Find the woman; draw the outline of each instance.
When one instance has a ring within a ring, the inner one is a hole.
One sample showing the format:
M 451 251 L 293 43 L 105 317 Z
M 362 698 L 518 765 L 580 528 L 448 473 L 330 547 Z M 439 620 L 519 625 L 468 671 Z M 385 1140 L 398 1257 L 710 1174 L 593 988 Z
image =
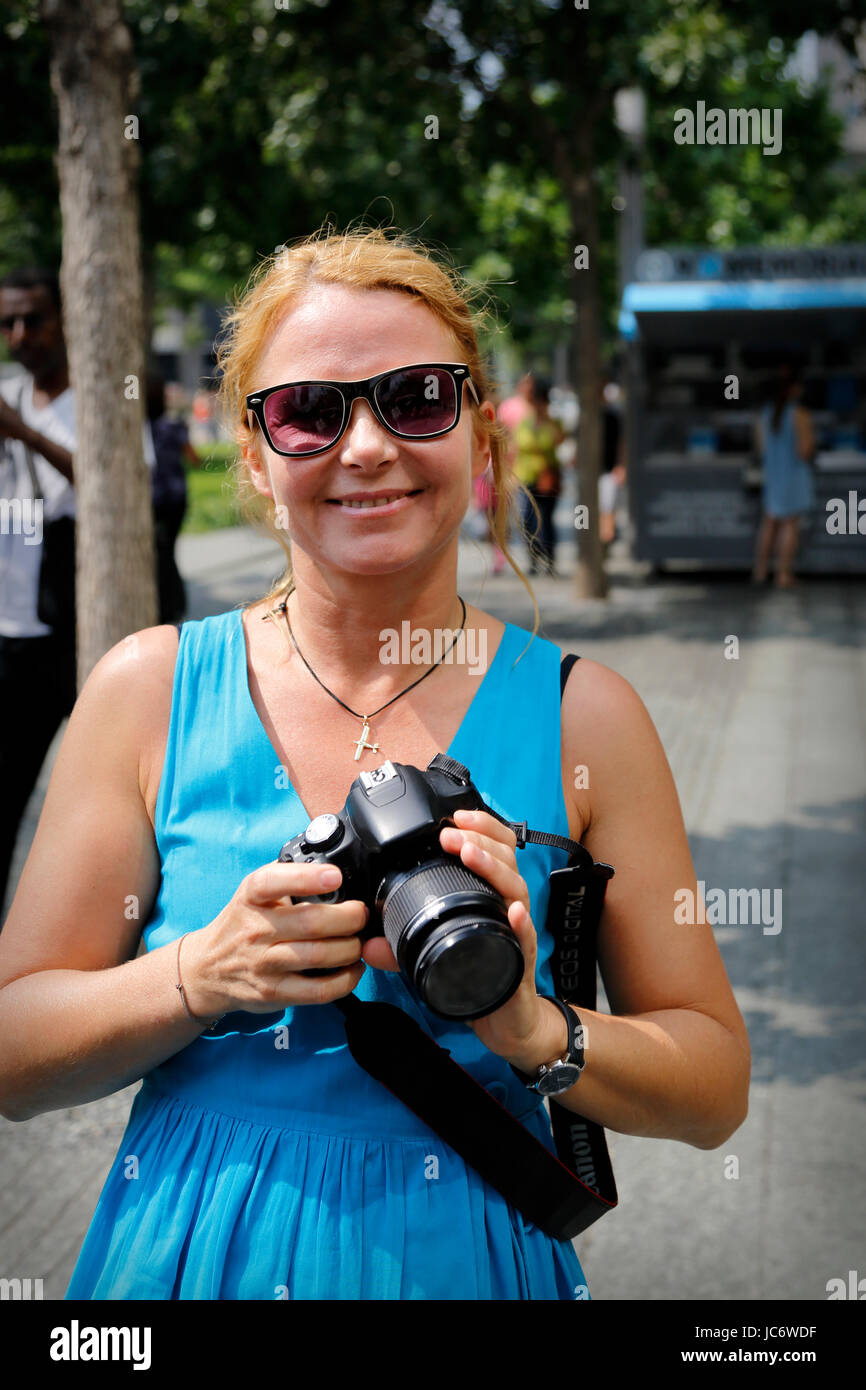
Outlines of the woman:
M 620 401 L 621 397 L 620 388 L 611 379 L 606 379 L 602 387 L 601 403 L 602 445 L 598 491 L 599 497 L 599 535 L 606 555 L 616 536 L 617 514 L 617 500 L 626 478 L 626 460 L 625 437 L 622 422 Z
M 398 667 L 378 659 L 386 629 L 455 630 L 463 613 L 456 585 L 459 531 L 475 478 L 493 461 L 503 543 L 509 480 L 470 312 L 461 283 L 420 248 L 376 232 L 315 237 L 265 265 L 232 316 L 222 358 L 224 400 L 242 446 L 241 465 L 291 554 L 291 574 L 248 607 L 182 626 L 145 629 L 105 654 L 83 687 L 57 759 L 39 827 L 0 946 L 1 1111 L 14 1119 L 88 1101 L 144 1078 L 69 1287 L 68 1298 L 573 1299 L 586 1282 L 571 1245 L 544 1236 L 348 1055 L 337 1001 L 349 993 L 400 1003 L 536 1135 L 551 1144 L 542 1098 L 516 1078 L 562 1058 L 568 1029 L 552 995 L 545 917 L 548 871 L 563 864 L 564 851 L 530 846 L 516 859 L 514 834 L 488 813 L 457 813 L 440 844 L 502 893 L 527 966 L 517 993 L 492 1014 L 467 1026 L 435 1018 L 406 987 L 384 937 L 360 942 L 368 911 L 359 901 L 312 905 L 291 900 L 331 891 L 316 864 L 275 864 L 281 845 L 321 813 L 340 811 L 353 779 L 386 758 L 423 767 L 443 749 L 468 766 L 485 801 L 504 816 L 577 838 L 617 867 L 604 910 L 600 958 L 614 1016 L 584 1010 L 588 1065 L 561 1103 L 614 1129 L 716 1148 L 740 1125 L 747 1109 L 748 1040 L 709 927 L 674 925 L 674 892 L 696 881 L 672 777 L 653 725 L 634 689 L 613 671 L 584 658 L 573 669 L 560 710 L 558 648 L 469 605 L 464 623 L 488 654 L 482 680 L 464 663 Z M 388 374 L 384 396 L 359 397 L 344 413 L 338 386 Z M 591 768 L 591 791 L 573 771 L 580 762 Z M 410 370 L 424 363 L 424 391 Z
M 810 414 L 800 403 L 803 385 L 795 368 L 787 364 L 780 371 L 774 402 L 764 407 L 756 431 L 756 442 L 763 462 L 763 516 L 758 536 L 752 579 L 755 584 L 765 584 L 770 559 L 779 533 L 778 569 L 775 580 L 776 588 L 789 589 L 795 587 L 794 567 L 799 538 L 800 517 L 814 505 L 814 486 L 810 466 L 817 450 Z
M 530 400 L 530 412 L 519 421 L 514 430 L 514 472 L 525 490 L 523 496 L 523 522 L 530 562 L 530 574 L 536 574 L 539 562 L 547 574 L 554 574 L 555 550 L 554 510 L 561 488 L 561 470 L 556 450 L 565 437 L 559 422 L 552 419 L 549 412 L 550 383 L 540 378 L 533 378 Z
M 189 441 L 188 428 L 183 420 L 170 418 L 167 413 L 165 381 L 154 373 L 148 375 L 146 396 L 148 424 L 151 433 L 155 462 L 151 478 L 151 500 L 154 518 L 158 606 L 160 623 L 173 623 L 182 618 L 187 608 L 186 588 L 175 559 L 175 546 L 187 509 L 186 466 L 199 467 L 198 456 Z

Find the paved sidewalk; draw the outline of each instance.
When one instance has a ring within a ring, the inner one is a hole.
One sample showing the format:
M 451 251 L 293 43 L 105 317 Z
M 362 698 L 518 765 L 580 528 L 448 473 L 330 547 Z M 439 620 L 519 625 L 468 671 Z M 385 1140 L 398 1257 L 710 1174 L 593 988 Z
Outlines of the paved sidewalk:
M 578 603 L 569 578 L 537 581 L 544 636 L 614 668 L 633 684 L 650 710 L 674 771 L 698 876 L 709 887 L 782 889 L 783 930 L 769 935 L 760 925 L 716 927 L 716 935 L 751 1036 L 754 1064 L 750 1115 L 741 1130 L 719 1150 L 706 1152 L 681 1144 L 608 1133 L 621 1203 L 576 1243 L 594 1299 L 825 1299 L 827 1280 L 864 1267 L 863 1054 L 864 896 L 866 892 L 866 659 L 863 648 L 866 581 L 809 578 L 794 593 L 752 592 L 743 576 L 670 575 L 655 580 L 614 550 L 610 600 Z M 104 1100 L 16 1125 L 0 1120 L 0 1276 L 43 1277 L 46 1297 L 61 1298 L 81 1240 L 119 1141 L 136 1086 Z M 177 556 L 189 586 L 190 618 L 220 611 L 260 592 L 281 568 L 275 546 L 246 530 L 181 539 Z M 461 593 L 501 617 L 531 628 L 532 606 L 515 576 L 486 576 L 485 548 L 467 542 L 461 554 Z M 13 867 L 13 883 L 29 846 L 55 745 L 31 802 Z M 560 553 L 566 570 L 573 564 L 571 539 L 563 529 Z M 723 647 L 731 634 L 739 638 L 739 659 L 726 660 Z

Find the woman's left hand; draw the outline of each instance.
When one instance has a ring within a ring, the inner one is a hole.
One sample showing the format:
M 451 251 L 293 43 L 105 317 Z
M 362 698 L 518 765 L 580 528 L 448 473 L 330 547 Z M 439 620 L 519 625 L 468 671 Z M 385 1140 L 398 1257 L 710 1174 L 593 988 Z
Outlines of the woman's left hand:
M 525 967 L 522 981 L 513 997 L 494 1012 L 480 1019 L 466 1022 L 487 1049 L 525 1071 L 537 1064 L 541 1053 L 552 1055 L 550 1005 L 546 1011 L 535 990 L 535 972 L 537 953 L 536 931 L 530 915 L 529 891 L 516 865 L 516 837 L 513 831 L 486 812 L 459 810 L 454 813 L 455 827 L 445 827 L 440 834 L 440 844 L 444 851 L 458 855 L 465 866 L 476 873 L 498 891 L 506 902 L 509 923 L 523 952 Z M 363 948 L 363 959 L 374 968 L 392 970 L 399 968 L 385 936 L 368 939 Z
M 493 886 L 506 901 L 509 922 L 523 953 L 525 965 L 522 981 L 513 997 L 491 1014 L 468 1023 L 485 1047 L 498 1056 L 516 1062 L 532 1054 L 534 1041 L 542 1039 L 551 1021 L 536 993 L 535 978 L 537 947 L 536 931 L 530 913 L 529 891 L 516 863 L 516 837 L 514 831 L 484 811 L 457 810 L 454 814 L 455 828 L 447 827 L 439 834 L 442 849 L 459 855 L 463 864 Z

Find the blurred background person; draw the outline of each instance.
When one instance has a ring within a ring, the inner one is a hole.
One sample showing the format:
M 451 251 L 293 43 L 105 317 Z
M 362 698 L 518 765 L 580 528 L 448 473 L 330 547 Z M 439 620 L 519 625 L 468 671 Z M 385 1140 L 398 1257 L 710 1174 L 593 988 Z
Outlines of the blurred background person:
M 519 423 L 531 413 L 532 405 L 532 395 L 534 378 L 532 372 L 527 372 L 518 381 L 513 395 L 502 401 L 498 408 L 497 413 L 499 420 L 508 429 L 512 436 Z
M 214 392 L 203 387 L 194 392 L 192 403 L 192 439 L 197 446 L 206 446 L 217 441 L 219 434 L 216 413 L 216 397 Z
M 551 383 L 543 377 L 533 377 L 528 411 L 514 429 L 515 456 L 513 466 L 515 474 L 530 495 L 522 495 L 523 519 L 529 557 L 529 573 L 534 576 L 540 568 L 549 575 L 555 574 L 555 534 L 553 518 L 557 499 L 561 490 L 561 467 L 557 451 L 565 436 L 561 425 L 550 416 L 549 406 Z M 530 500 L 530 496 L 538 510 L 538 516 Z
M 765 583 L 777 536 L 779 540 L 775 582 L 777 588 L 792 588 L 796 582 L 793 571 L 799 539 L 800 518 L 814 505 L 814 486 L 811 470 L 816 451 L 815 435 L 810 414 L 801 403 L 803 389 L 799 369 L 787 362 L 780 367 L 774 401 L 764 406 L 756 426 L 756 441 L 763 468 L 763 515 L 758 534 L 752 581 L 757 584 Z
M 497 407 L 497 418 L 507 431 L 506 458 L 513 469 L 517 452 L 515 432 L 520 422 L 532 414 L 532 399 L 534 376 L 531 371 L 527 371 L 518 379 L 512 395 L 501 401 Z M 493 550 L 493 574 L 501 573 L 506 567 L 505 556 L 496 542 L 491 523 L 491 517 L 496 508 L 497 497 L 490 468 L 474 482 L 475 506 L 485 525 L 478 527 L 478 537 L 488 540 Z
M 622 419 L 622 390 L 611 377 L 605 377 L 601 395 L 602 448 L 599 478 L 599 535 L 606 554 L 616 535 L 616 515 L 620 492 L 626 478 L 625 453 L 625 438 Z
M 187 489 L 185 463 L 198 468 L 198 456 L 190 443 L 187 425 L 182 419 L 170 417 L 166 411 L 166 384 L 155 372 L 147 377 L 147 418 L 152 441 L 154 465 L 151 477 L 160 624 L 173 623 L 183 620 L 187 604 L 185 585 L 175 560 L 175 545 L 187 508 Z
M 10 355 L 23 371 L 0 379 L 0 498 L 5 503 L 0 536 L 0 788 L 0 909 L 4 900 L 19 824 L 54 734 L 74 703 L 76 686 L 74 623 L 69 631 L 57 631 L 40 620 L 37 611 L 45 525 L 63 516 L 75 516 L 73 455 L 76 445 L 75 402 L 69 379 L 58 276 L 50 269 L 31 267 L 9 272 L 0 283 L 0 332 Z M 34 497 L 30 465 L 43 498 L 41 526 L 30 533 L 12 523 L 17 512 Z

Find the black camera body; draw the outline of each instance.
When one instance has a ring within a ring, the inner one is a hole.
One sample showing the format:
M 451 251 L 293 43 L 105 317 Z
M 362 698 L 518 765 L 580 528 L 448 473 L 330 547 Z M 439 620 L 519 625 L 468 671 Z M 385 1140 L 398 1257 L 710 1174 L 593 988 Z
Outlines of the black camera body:
M 472 1020 L 493 1012 L 515 994 L 526 966 L 520 946 L 508 922 L 505 900 L 491 885 L 440 848 L 439 835 L 458 809 L 488 810 L 464 765 L 438 753 L 425 770 L 389 761 L 354 780 L 341 813 L 320 815 L 280 850 L 278 862 L 335 864 L 342 871 L 342 883 L 334 893 L 294 901 L 338 902 L 354 899 L 366 903 L 371 917 L 361 936 L 386 935 L 401 969 L 433 1012 L 446 1019 Z

